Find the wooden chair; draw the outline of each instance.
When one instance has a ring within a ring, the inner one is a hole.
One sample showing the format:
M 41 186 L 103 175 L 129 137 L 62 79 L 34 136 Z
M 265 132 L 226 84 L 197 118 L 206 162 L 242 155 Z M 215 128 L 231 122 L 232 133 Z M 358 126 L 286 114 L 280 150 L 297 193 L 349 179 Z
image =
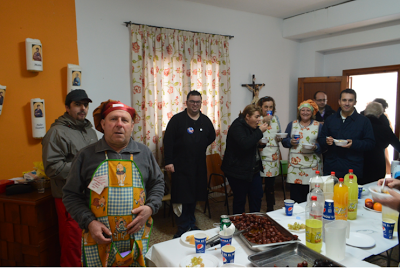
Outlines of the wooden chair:
M 229 196 L 232 192 L 230 188 L 229 184 L 225 176 L 220 167 L 221 167 L 222 162 L 221 158 L 219 154 L 210 154 L 212 155 L 207 155 L 206 160 L 207 165 L 208 187 L 207 185 L 208 193 L 208 198 L 205 204 L 204 213 L 206 213 L 207 208 L 209 213 L 209 218 L 211 218 L 210 204 L 209 203 L 210 199 L 217 200 L 209 195 L 216 193 L 221 193 L 225 195 L 224 204 L 227 208 L 227 214 L 230 215 L 228 199 Z

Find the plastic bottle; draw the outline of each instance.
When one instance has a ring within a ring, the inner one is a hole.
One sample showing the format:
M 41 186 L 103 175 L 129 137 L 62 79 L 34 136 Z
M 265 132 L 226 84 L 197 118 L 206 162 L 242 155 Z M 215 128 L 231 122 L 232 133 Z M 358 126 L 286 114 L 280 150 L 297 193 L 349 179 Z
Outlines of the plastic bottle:
M 309 187 L 310 187 L 309 192 L 312 192 L 313 188 L 315 188 L 315 184 L 319 184 L 320 185 L 320 189 L 322 190 L 324 185 L 324 182 L 321 176 L 320 175 L 320 171 L 317 170 L 315 173 L 316 175 L 314 177 L 310 178 Z
M 330 176 L 325 180 L 323 188 L 323 192 L 325 197 L 325 200 L 333 200 L 333 198 L 334 186 L 338 183 L 338 179 L 335 175 L 335 172 L 332 171 Z
M 351 220 L 355 220 L 357 217 L 358 194 L 358 185 L 356 180 L 353 175 L 350 175 L 349 177 L 349 181 L 346 185 L 348 186 L 348 219 Z
M 338 220 L 347 220 L 348 210 L 348 187 L 344 184 L 344 180 L 343 178 L 339 178 L 339 183 L 337 183 L 334 187 L 334 197 L 335 219 Z
M 353 175 L 353 179 L 357 182 L 357 176 L 353 173 L 353 169 L 349 169 L 349 173 L 345 175 L 344 180 L 344 184 L 347 185 L 348 185 L 349 180 L 349 176 L 352 175 Z
M 319 253 L 322 247 L 322 228 L 323 224 L 322 221 L 323 207 L 317 200 L 317 196 L 311 196 L 311 202 L 310 206 L 306 210 L 306 246 L 311 249 Z

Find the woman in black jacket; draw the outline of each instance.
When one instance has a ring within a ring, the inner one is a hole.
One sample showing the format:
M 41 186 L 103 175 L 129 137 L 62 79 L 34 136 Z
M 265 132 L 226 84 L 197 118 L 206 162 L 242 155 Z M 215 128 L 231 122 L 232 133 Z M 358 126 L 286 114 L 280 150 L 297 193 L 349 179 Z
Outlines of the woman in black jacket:
M 250 212 L 260 212 L 262 199 L 263 195 L 262 182 L 260 175 L 262 168 L 261 160 L 259 152 L 259 140 L 263 138 L 263 133 L 267 130 L 268 126 L 265 122 L 259 126 L 260 121 L 261 109 L 253 105 L 248 105 L 239 116 L 232 124 L 229 129 L 227 136 L 227 143 L 224 158 L 221 167 L 227 178 L 234 194 L 233 207 L 233 214 L 240 214 L 245 212 L 246 197 L 248 197 Z
M 370 120 L 376 141 L 375 146 L 372 150 L 364 152 L 363 179 L 357 184 L 366 184 L 380 179 L 385 177 L 386 171 L 385 153 L 385 149 L 390 143 L 394 149 L 400 152 L 400 142 L 387 123 L 381 120 L 380 116 L 381 116 L 383 112 L 383 108 L 381 104 L 377 102 L 372 102 L 368 104 L 364 112 L 365 116 Z

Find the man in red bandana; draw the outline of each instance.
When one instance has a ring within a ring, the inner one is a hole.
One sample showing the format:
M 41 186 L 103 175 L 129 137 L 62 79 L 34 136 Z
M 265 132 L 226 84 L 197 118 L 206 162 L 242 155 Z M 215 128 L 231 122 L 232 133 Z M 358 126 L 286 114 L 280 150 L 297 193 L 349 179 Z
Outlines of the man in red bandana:
M 95 109 L 93 113 L 95 129 L 105 134 L 102 139 L 80 151 L 73 161 L 66 185 L 63 189 L 63 201 L 67 210 L 84 231 L 82 238 L 83 249 L 82 254 L 83 266 L 127 266 L 131 265 L 144 266 L 144 256 L 147 252 L 149 236 L 152 225 L 151 215 L 156 214 L 161 205 L 164 192 L 164 182 L 163 175 L 152 153 L 148 147 L 133 140 L 131 136 L 133 130 L 136 111 L 132 108 L 118 101 L 108 100 Z

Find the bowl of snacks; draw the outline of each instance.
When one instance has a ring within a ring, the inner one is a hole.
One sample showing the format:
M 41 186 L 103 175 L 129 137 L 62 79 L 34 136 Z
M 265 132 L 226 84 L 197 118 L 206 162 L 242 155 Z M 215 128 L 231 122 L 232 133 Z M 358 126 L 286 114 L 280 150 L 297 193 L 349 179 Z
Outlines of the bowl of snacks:
M 287 137 L 288 133 L 278 133 L 276 134 L 277 138 L 282 138 L 282 139 Z
M 304 143 L 303 145 L 302 143 L 302 147 L 305 149 L 312 150 L 314 146 L 313 144 Z
M 369 189 L 373 199 L 379 198 L 380 199 L 386 199 L 391 197 L 391 196 L 388 191 L 388 190 L 392 188 L 390 188 L 386 186 L 382 188 L 382 186 L 374 185 L 376 186 L 370 186 Z M 392 189 L 393 190 L 399 193 L 400 195 L 400 191 L 396 189 Z
M 344 139 L 334 139 L 334 142 L 336 146 L 344 146 L 348 144 L 348 141 Z

